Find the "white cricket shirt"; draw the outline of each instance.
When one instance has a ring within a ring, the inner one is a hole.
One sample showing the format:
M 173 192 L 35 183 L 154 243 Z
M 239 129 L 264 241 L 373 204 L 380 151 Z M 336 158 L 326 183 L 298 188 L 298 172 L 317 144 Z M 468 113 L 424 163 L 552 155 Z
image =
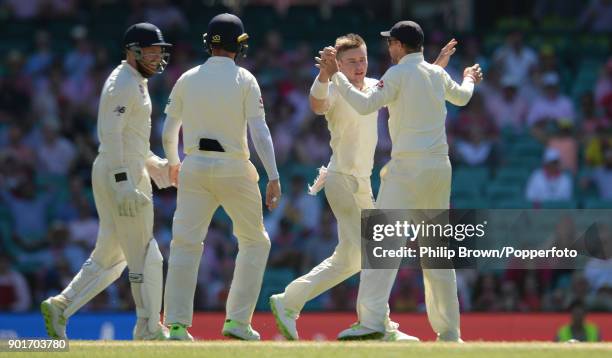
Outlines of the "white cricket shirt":
M 372 171 L 375 151 L 378 137 L 377 132 L 377 122 L 378 112 L 373 112 L 366 115 L 361 115 L 337 92 L 335 85 L 331 82 L 328 96 L 329 108 L 325 114 L 331 138 L 330 143 L 332 155 L 327 169 L 356 177 L 370 177 Z M 370 92 L 379 81 L 375 79 L 365 77 L 364 82 L 364 92 Z
M 97 129 L 100 143 L 99 148 L 99 153 L 107 153 L 113 162 L 111 166 L 121 167 L 125 156 L 135 156 L 143 158 L 148 157 L 150 148 L 151 116 L 152 107 L 147 85 L 147 79 L 125 61 L 114 69 L 107 79 L 103 87 L 99 105 Z
M 445 127 L 446 113 L 445 99 L 456 105 L 465 105 L 471 97 L 474 86 L 472 79 L 466 77 L 461 85 L 453 81 L 445 70 L 438 66 L 425 62 L 422 53 L 413 53 L 404 56 L 398 64 L 389 68 L 371 92 L 363 93 L 355 89 L 341 72 L 337 72 L 332 79 L 338 91 L 357 112 L 363 114 L 371 113 L 386 105 L 390 111 L 389 130 L 392 143 L 391 157 L 395 158 L 404 154 L 448 154 L 448 148 Z
M 184 151 L 187 155 L 199 152 L 200 155 L 227 158 L 248 159 L 250 154 L 247 142 L 247 119 L 253 117 L 263 117 L 265 114 L 259 86 L 254 76 L 247 70 L 236 65 L 232 59 L 226 57 L 212 56 L 205 63 L 189 70 L 180 77 L 171 92 L 165 112 L 169 116 L 180 118 L 182 122 Z M 199 151 L 199 142 L 200 138 L 216 139 L 224 149 L 225 153 Z

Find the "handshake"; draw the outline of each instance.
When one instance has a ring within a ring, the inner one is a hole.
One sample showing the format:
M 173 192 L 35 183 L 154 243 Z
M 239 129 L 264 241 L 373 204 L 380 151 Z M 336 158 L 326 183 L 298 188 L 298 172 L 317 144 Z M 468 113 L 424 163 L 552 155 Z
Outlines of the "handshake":
M 110 181 L 115 193 L 115 198 L 120 216 L 126 216 L 133 217 L 137 215 L 141 207 L 145 206 L 151 203 L 151 199 L 136 187 L 127 168 L 120 168 L 111 172 L 111 176 Z M 168 160 L 160 158 L 156 155 L 152 155 L 145 160 L 145 167 L 150 177 L 159 189 L 164 189 L 173 186 L 177 187 L 178 172 L 181 165 L 169 165 Z

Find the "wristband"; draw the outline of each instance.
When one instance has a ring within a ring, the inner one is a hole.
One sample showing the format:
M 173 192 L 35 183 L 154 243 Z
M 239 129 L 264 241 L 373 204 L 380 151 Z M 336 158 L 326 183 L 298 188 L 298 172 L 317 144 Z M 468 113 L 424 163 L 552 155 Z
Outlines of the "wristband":
M 329 93 L 329 81 L 325 83 L 320 82 L 318 76 L 313 83 L 310 90 L 310 95 L 315 98 L 321 100 L 323 100 L 327 98 Z

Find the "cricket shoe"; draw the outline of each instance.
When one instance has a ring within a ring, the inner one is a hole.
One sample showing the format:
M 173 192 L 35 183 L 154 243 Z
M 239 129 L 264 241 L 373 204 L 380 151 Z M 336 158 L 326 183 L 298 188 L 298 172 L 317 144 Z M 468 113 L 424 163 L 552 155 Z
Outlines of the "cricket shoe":
M 339 333 L 337 339 L 340 340 L 376 340 L 380 339 L 384 337 L 385 333 L 373 330 L 364 326 L 358 322 L 355 323 L 349 328 Z
M 273 314 L 278 328 L 282 335 L 288 340 L 299 340 L 298 333 L 296 327 L 296 321 L 298 314 L 294 311 L 285 307 L 282 301 L 284 296 L 282 294 L 278 294 L 270 297 L 269 301 L 271 310 Z
M 385 332 L 385 334 L 381 340 L 382 341 L 394 342 L 398 341 L 407 342 L 418 342 L 421 340 L 420 339 L 414 336 L 409 335 L 396 329 L 397 330 L 389 331 Z
M 45 322 L 45 328 L 49 337 L 53 339 L 67 339 L 66 330 L 67 319 L 63 316 L 63 309 L 60 302 L 55 297 L 50 297 L 41 303 L 40 309 Z
M 187 329 L 186 325 L 180 324 L 172 324 L 170 327 L 168 340 L 194 341 L 194 339 L 192 335 L 187 331 Z
M 244 324 L 233 320 L 227 319 L 223 325 L 222 334 L 227 337 L 236 339 L 240 340 L 251 341 L 257 341 L 261 339 L 260 335 L 257 331 L 253 330 L 250 324 Z
M 443 342 L 447 342 L 464 343 L 464 342 L 458 335 L 454 334 L 438 334 L 436 341 Z
M 138 318 L 135 326 L 133 330 L 133 340 L 167 340 L 169 337 L 169 330 L 164 326 L 160 323 L 157 324 L 157 329 L 153 332 L 150 331 L 148 325 L 148 318 Z

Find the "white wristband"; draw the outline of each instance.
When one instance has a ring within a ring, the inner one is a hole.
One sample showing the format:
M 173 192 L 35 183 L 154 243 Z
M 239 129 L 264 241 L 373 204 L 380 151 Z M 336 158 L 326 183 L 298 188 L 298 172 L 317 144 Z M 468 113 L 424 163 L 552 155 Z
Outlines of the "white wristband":
M 321 100 L 323 100 L 327 98 L 329 93 L 329 81 L 324 83 L 319 81 L 319 80 L 318 76 L 314 81 L 312 86 L 311 87 L 310 91 L 310 95 L 315 98 Z

